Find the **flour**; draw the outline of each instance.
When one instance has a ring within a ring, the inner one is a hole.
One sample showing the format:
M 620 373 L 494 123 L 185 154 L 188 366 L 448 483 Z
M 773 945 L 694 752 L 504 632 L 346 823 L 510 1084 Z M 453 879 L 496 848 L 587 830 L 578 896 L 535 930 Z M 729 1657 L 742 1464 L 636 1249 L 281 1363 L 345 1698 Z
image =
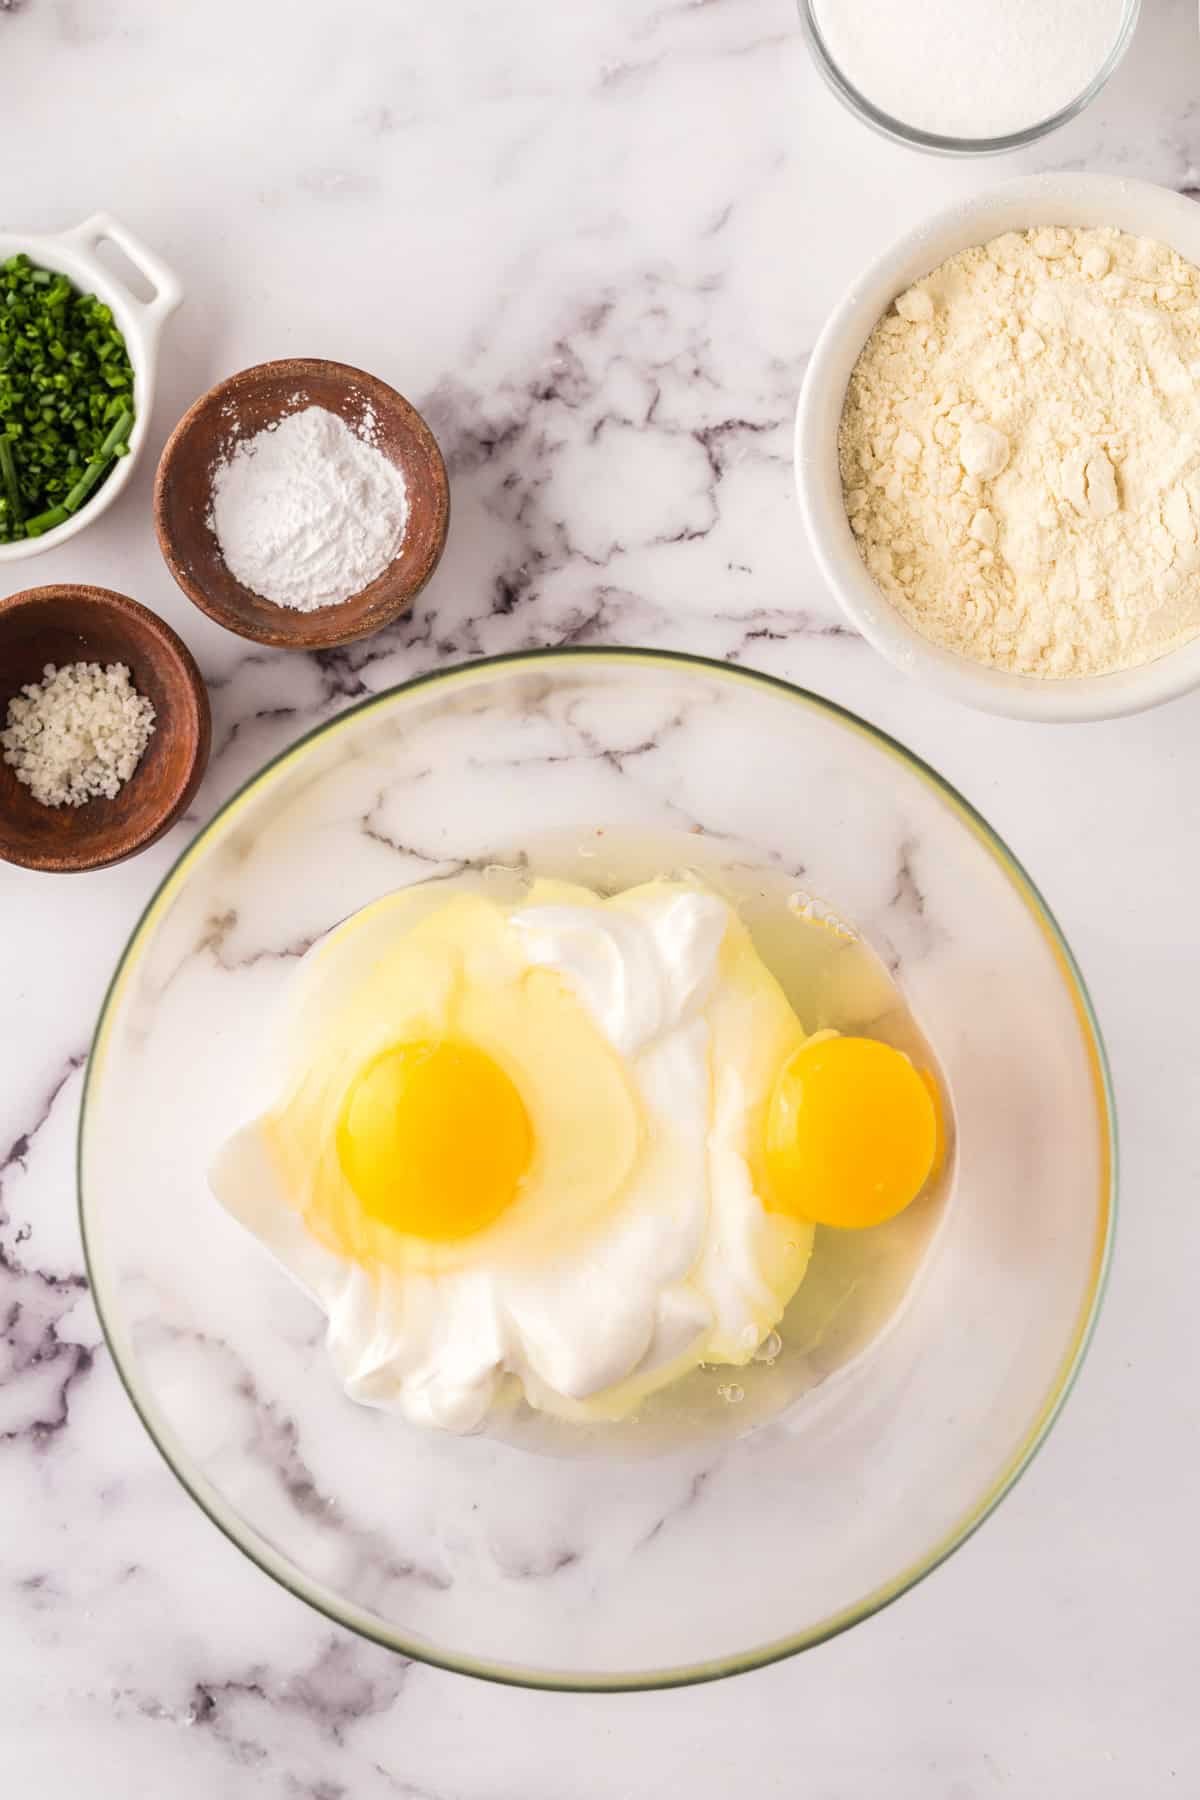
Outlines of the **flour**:
M 849 382 L 838 449 L 846 509 L 866 565 L 900 613 L 934 642 L 996 667 L 1047 676 L 1088 676 L 1149 661 L 1200 633 L 1200 271 L 1160 244 L 1111 229 L 1052 228 L 1009 234 L 952 258 L 900 298 L 872 333 Z
M 230 572 L 246 587 L 273 603 L 302 611 L 338 604 L 361 591 L 387 567 L 400 549 L 409 512 L 404 476 L 380 451 L 354 434 L 335 413 L 309 406 L 239 444 L 214 474 L 209 522 Z
M 928 133 L 972 139 L 1005 135 L 1046 121 L 1079 98 L 1100 71 L 1117 41 L 1126 11 L 1125 0 L 908 0 L 814 0 L 814 16 L 831 58 L 857 92 L 895 120 Z

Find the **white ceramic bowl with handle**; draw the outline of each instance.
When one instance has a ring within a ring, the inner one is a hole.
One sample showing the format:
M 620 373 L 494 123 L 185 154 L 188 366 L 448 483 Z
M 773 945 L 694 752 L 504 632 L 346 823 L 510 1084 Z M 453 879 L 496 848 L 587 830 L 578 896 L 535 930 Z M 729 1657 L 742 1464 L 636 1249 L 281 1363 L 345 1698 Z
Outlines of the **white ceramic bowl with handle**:
M 1141 666 L 1100 676 L 1048 678 L 1001 671 L 939 647 L 907 622 L 879 588 L 862 561 L 844 509 L 837 453 L 838 430 L 849 377 L 875 324 L 897 295 L 950 257 L 1005 232 L 1043 226 L 1112 227 L 1165 243 L 1200 267 L 1200 205 L 1174 191 L 1140 181 L 1094 174 L 1053 174 L 1010 181 L 939 212 L 890 248 L 857 280 L 826 323 L 810 360 L 798 408 L 795 435 L 795 472 L 800 503 L 820 568 L 851 623 L 898 668 L 951 698 L 986 711 L 1034 721 L 1077 722 L 1129 714 L 1177 697 L 1200 685 L 1200 638 Z M 1200 434 L 1200 398 L 1197 394 L 1197 426 Z
M 45 235 L 0 231 L 0 262 L 21 251 L 35 264 L 66 275 L 81 292 L 93 293 L 109 306 L 123 335 L 134 373 L 135 418 L 128 451 L 84 506 L 65 523 L 37 537 L 0 544 L 0 564 L 21 561 L 59 545 L 92 523 L 115 500 L 129 480 L 148 433 L 154 397 L 159 346 L 163 324 L 182 300 L 182 288 L 172 271 L 131 231 L 111 215 L 100 212 L 61 234 Z M 154 289 L 151 300 L 138 299 L 96 252 L 106 240 L 116 246 Z

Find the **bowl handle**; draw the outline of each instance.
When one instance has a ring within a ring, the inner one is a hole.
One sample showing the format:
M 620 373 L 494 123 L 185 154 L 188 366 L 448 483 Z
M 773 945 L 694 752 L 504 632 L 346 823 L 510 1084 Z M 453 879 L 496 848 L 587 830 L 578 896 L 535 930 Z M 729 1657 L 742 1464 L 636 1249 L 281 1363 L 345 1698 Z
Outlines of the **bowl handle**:
M 155 333 L 184 297 L 182 287 L 174 273 L 127 227 L 109 213 L 97 212 L 77 226 L 59 234 L 61 241 L 68 243 L 96 263 L 103 279 L 120 281 L 120 277 L 106 264 L 100 264 L 95 255 L 97 246 L 107 240 L 115 244 L 146 279 L 155 291 L 152 300 L 145 301 L 132 294 L 125 283 L 121 282 L 130 304 L 138 310 L 145 326 Z

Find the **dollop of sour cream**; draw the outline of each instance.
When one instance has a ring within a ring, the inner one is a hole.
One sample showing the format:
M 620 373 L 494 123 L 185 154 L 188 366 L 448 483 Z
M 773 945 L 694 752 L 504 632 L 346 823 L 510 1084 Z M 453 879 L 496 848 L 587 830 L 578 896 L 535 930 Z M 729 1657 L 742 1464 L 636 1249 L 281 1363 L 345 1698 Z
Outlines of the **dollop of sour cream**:
M 619 1058 L 639 1117 L 635 1154 L 624 1182 L 575 1232 L 514 1216 L 455 1245 L 452 1258 L 367 1269 L 313 1238 L 268 1152 L 257 1120 L 235 1135 L 219 1156 L 211 1178 L 218 1197 L 310 1292 L 328 1316 L 328 1349 L 349 1396 L 428 1426 L 461 1432 L 480 1428 L 518 1381 L 529 1404 L 578 1421 L 624 1417 L 648 1394 L 704 1362 L 744 1364 L 774 1328 L 807 1267 L 812 1228 L 772 1212 L 765 1203 L 761 1148 L 763 1122 L 776 1072 L 805 1037 L 800 1023 L 730 907 L 714 893 L 658 881 L 607 900 L 563 883 L 539 883 L 503 923 L 501 938 L 513 974 L 540 969 L 556 975 Z M 314 946 L 299 970 L 287 1034 L 294 1045 L 312 1041 L 315 1013 L 388 955 L 404 914 L 383 900 Z

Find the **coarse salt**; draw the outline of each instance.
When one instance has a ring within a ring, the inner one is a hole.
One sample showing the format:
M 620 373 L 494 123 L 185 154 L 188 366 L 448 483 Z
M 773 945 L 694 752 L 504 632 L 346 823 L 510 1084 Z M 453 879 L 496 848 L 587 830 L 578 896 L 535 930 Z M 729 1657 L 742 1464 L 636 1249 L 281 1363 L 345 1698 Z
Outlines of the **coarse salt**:
M 79 807 L 94 797 L 115 798 L 134 771 L 154 730 L 155 713 L 152 704 L 134 688 L 127 665 L 78 662 L 61 666 L 45 664 L 42 683 L 25 685 L 9 702 L 6 727 L 0 737 L 5 762 L 42 805 Z

